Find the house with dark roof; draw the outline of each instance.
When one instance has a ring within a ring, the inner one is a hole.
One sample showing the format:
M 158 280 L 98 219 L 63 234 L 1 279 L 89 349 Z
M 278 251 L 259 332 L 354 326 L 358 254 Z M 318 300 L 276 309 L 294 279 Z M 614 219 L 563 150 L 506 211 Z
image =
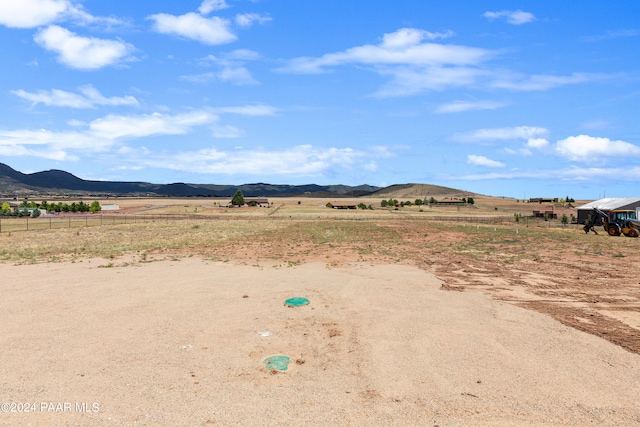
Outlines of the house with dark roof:
M 354 202 L 344 201 L 335 201 L 331 202 L 327 202 L 326 207 L 336 209 L 357 209 L 358 203 Z
M 268 198 L 262 197 L 244 197 L 245 205 L 249 206 L 268 207 L 270 206 Z

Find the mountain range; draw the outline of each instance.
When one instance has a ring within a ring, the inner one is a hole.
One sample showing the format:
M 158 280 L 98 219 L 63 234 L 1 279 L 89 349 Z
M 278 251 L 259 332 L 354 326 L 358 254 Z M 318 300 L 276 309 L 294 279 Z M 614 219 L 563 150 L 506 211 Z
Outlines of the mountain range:
M 127 182 L 86 180 L 79 178 L 68 172 L 60 170 L 51 170 L 26 174 L 15 170 L 6 164 L 0 163 L 0 195 L 9 196 L 19 196 L 32 194 L 47 195 L 73 195 L 122 196 L 211 197 L 232 197 L 237 190 L 241 190 L 245 196 L 251 197 L 262 196 L 273 196 L 306 195 L 316 197 L 356 197 L 371 194 L 382 188 L 368 185 L 353 186 L 341 185 L 329 185 L 325 186 L 313 184 L 303 185 L 280 185 L 259 183 L 236 185 L 194 184 L 183 183 L 157 184 L 142 182 Z

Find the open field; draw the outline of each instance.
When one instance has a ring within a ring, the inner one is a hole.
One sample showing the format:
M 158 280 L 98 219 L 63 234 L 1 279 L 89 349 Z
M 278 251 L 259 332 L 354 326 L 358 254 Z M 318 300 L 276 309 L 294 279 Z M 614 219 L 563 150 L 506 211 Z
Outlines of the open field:
M 526 205 L 512 200 L 476 200 L 476 207 L 343 211 L 321 208 L 327 200 L 275 199 L 273 208 L 223 209 L 213 200 L 118 200 L 128 215 L 156 213 L 157 221 L 0 234 L 0 264 L 5 280 L 0 312 L 3 327 L 1 385 L 6 401 L 91 401 L 102 405 L 99 413 L 0 414 L 0 425 L 325 425 L 537 425 L 640 425 L 640 239 L 585 234 L 579 226 L 540 221 L 504 221 Z M 261 360 L 272 354 L 287 354 L 297 361 L 285 372 L 270 375 Z M 312 304 L 294 309 L 283 307 L 283 300 L 292 296 L 307 296 Z M 497 218 L 492 222 L 439 220 L 443 218 Z M 161 219 L 165 214 L 194 216 L 177 221 Z

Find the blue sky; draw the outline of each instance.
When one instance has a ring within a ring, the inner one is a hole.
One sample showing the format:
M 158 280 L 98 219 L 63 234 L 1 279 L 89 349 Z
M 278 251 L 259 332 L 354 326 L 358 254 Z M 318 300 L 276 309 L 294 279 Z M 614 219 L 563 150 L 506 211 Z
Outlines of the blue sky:
M 146 2 L 115 0 L 0 0 L 0 161 L 24 173 L 60 168 L 85 179 L 129 181 L 234 184 L 261 182 L 280 184 L 371 184 L 422 183 L 444 185 L 494 196 L 599 198 L 640 196 L 640 3 L 633 1 L 435 1 L 397 0 L 392 2 L 317 0 L 182 0 Z

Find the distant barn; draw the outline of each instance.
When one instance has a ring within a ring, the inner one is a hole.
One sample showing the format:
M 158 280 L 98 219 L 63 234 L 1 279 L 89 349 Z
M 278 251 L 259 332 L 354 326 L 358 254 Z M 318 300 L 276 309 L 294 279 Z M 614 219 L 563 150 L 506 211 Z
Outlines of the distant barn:
M 245 197 L 244 200 L 246 205 L 248 206 L 269 207 L 269 203 L 268 198 L 262 197 Z
M 532 211 L 534 217 L 539 218 L 545 217 L 551 219 L 558 219 L 565 215 L 573 222 L 573 218 L 576 214 L 575 208 L 561 207 L 550 205 Z
M 336 201 L 332 202 L 328 202 L 325 207 L 336 209 L 357 209 L 358 204 L 354 202 L 341 202 Z

